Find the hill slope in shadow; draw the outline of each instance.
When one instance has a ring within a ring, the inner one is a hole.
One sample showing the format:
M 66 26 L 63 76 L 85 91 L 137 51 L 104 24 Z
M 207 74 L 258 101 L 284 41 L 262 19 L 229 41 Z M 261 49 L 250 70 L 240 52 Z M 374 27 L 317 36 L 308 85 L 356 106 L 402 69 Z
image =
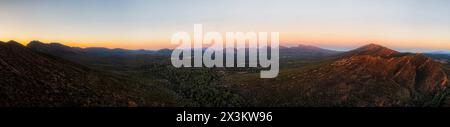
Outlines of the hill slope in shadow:
M 33 51 L 26 47 L 14 41 L 8 42 L 0 42 L 0 77 L 3 77 L 0 81 L 0 106 L 41 106 L 45 107 L 60 106 L 144 106 L 167 106 L 175 104 L 175 96 L 168 90 L 149 84 L 144 84 L 129 80 L 128 78 L 96 71 L 82 65 L 55 57 Z

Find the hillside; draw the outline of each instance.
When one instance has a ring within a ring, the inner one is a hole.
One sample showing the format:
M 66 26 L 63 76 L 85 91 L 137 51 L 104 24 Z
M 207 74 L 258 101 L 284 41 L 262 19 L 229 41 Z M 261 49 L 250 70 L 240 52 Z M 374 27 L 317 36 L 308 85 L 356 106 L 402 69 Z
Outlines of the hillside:
M 253 75 L 240 75 L 229 79 L 240 79 L 229 83 L 241 90 L 244 96 L 249 100 L 256 105 L 277 106 L 356 106 L 360 107 L 371 106 L 424 106 L 435 105 L 436 101 L 435 96 L 441 94 L 448 85 L 448 78 L 441 64 L 426 56 L 419 54 L 400 53 L 382 46 L 371 44 L 342 54 L 331 60 L 312 64 L 304 67 L 287 69 L 282 71 L 279 77 L 274 79 L 260 80 L 255 79 Z
M 152 51 L 97 48 L 82 48 L 70 47 L 55 43 L 47 44 L 35 41 L 25 47 L 15 42 L 1 43 L 1 76 L 8 77 L 1 81 L 2 85 L 1 89 L 3 98 L 0 102 L 6 106 L 144 106 L 205 106 L 209 107 L 238 106 L 335 106 L 363 107 L 430 106 L 448 105 L 449 100 L 447 88 L 449 84 L 447 73 L 449 71 L 442 61 L 436 60 L 422 54 L 403 53 L 375 44 L 371 44 L 346 52 L 340 52 L 318 48 L 318 47 L 301 45 L 289 48 L 285 47 L 280 48 L 280 67 L 281 71 L 278 77 L 274 79 L 260 79 L 258 71 L 262 68 L 174 68 L 168 61 L 169 50 Z
M 14 41 L 8 42 L 0 42 L 0 77 L 3 77 L 0 81 L 0 106 L 18 106 L 22 107 L 37 106 L 41 107 L 64 106 L 150 106 L 169 106 L 175 104 L 175 96 L 168 90 L 154 85 L 138 83 L 126 77 L 96 71 L 82 65 L 44 54 L 33 51 L 26 47 Z
M 175 68 L 168 61 L 170 57 L 165 54 L 170 54 L 170 50 L 164 49 L 156 51 L 156 53 L 150 53 L 153 51 L 128 50 L 120 49 L 94 48 L 82 48 L 70 47 L 55 43 L 48 44 L 36 41 L 32 41 L 26 46 L 33 51 L 50 55 L 61 59 L 65 59 L 99 70 L 106 72 L 110 75 L 122 76 L 128 78 L 128 80 L 121 78 L 120 81 L 126 81 L 139 82 L 139 84 L 153 84 L 149 92 L 142 88 L 134 91 L 147 93 L 149 98 L 156 100 L 168 101 L 173 103 L 165 103 L 155 106 L 193 106 L 212 107 L 235 106 L 242 106 L 246 103 L 236 94 L 226 88 L 222 87 L 221 76 L 216 69 L 200 68 Z M 133 95 L 133 91 L 127 91 L 122 93 Z M 90 81 L 84 79 L 77 80 L 81 83 Z M 121 89 L 128 89 L 125 83 Z M 143 95 L 137 95 L 137 97 L 141 96 L 146 97 Z M 153 106 L 151 105 L 143 105 L 146 106 Z

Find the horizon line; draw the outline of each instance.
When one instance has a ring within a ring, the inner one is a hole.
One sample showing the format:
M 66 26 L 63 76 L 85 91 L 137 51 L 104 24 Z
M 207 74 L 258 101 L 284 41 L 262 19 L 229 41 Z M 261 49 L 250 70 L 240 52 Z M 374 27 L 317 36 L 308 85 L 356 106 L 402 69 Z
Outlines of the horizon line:
M 285 45 L 281 45 L 278 47 L 283 47 L 292 48 L 300 46 L 310 46 L 319 48 L 327 50 L 330 50 L 344 52 L 353 50 L 363 46 L 371 44 L 375 44 L 395 50 L 401 52 L 403 52 L 408 53 L 406 52 L 415 53 L 421 53 L 442 52 L 449 52 L 450 54 L 450 49 L 436 49 L 416 48 L 398 48 L 400 47 L 395 48 L 391 48 L 387 46 L 382 45 L 375 42 L 368 42 L 364 44 L 355 45 L 351 46 L 341 46 L 340 48 L 335 46 L 321 46 L 310 44 L 306 44 L 299 42 L 294 44 L 296 45 L 289 44 Z M 34 40 L 26 42 L 22 42 L 14 40 L 4 41 L 0 40 L 0 42 L 4 42 L 5 43 L 13 41 L 18 43 L 24 46 L 26 46 L 30 43 L 34 41 L 40 42 L 44 44 L 59 44 L 70 47 L 75 48 L 80 48 L 84 49 L 93 48 L 101 48 L 113 50 L 115 49 L 132 50 L 138 50 L 155 51 L 167 49 L 168 49 L 172 50 L 176 48 L 166 47 L 164 47 L 155 49 L 135 48 L 112 47 L 102 46 L 89 46 L 85 47 L 79 46 L 74 46 L 72 45 L 59 42 L 45 42 L 37 40 Z

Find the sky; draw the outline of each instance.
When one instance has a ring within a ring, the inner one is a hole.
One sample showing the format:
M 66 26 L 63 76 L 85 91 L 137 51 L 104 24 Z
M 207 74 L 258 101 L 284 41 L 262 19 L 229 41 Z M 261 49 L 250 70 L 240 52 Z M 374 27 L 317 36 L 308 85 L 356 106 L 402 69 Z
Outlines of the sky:
M 59 42 L 67 45 L 81 47 L 105 47 L 112 48 L 145 49 L 173 48 L 177 46 L 169 44 L 173 34 L 180 31 L 184 31 L 192 33 L 194 24 L 203 24 L 204 31 L 231 32 L 280 32 L 281 45 L 292 46 L 299 44 L 314 45 L 331 49 L 344 50 L 354 48 L 369 43 L 376 43 L 399 50 L 410 51 L 450 50 L 450 0 L 0 0 L 0 41 L 15 40 L 25 44 L 32 40 L 39 40 L 45 42 Z

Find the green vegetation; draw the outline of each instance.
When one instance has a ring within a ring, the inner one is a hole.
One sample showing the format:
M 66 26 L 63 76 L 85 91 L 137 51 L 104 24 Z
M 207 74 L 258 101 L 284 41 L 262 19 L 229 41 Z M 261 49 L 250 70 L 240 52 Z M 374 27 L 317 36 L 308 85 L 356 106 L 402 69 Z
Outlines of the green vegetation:
M 143 75 L 163 83 L 167 84 L 167 87 L 183 97 L 183 101 L 185 106 L 204 107 L 222 107 L 245 106 L 245 103 L 242 98 L 237 94 L 230 90 L 226 88 L 224 84 L 221 84 L 223 79 L 216 69 L 200 68 L 175 68 L 171 65 L 157 64 L 148 64 L 150 65 L 143 66 L 141 70 L 143 70 Z

